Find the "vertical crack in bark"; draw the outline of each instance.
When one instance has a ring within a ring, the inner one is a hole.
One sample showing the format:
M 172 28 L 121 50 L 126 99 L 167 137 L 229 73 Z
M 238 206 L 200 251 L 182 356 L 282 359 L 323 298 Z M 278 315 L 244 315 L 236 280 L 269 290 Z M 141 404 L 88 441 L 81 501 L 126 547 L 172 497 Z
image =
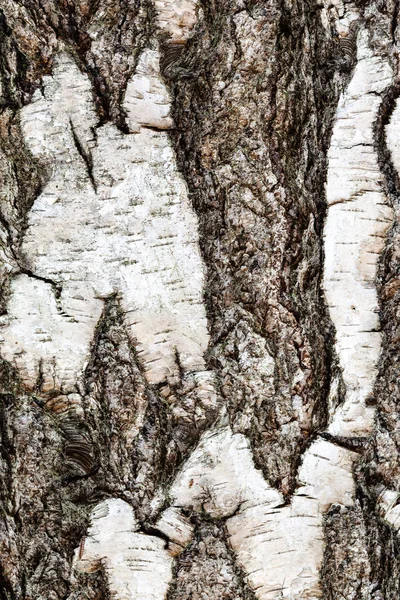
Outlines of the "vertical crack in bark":
M 398 170 L 395 166 L 392 154 L 387 141 L 387 129 L 393 116 L 393 114 L 397 106 L 397 102 L 400 95 L 400 82 L 395 79 L 382 95 L 382 101 L 374 125 L 374 145 L 378 158 L 380 169 L 384 176 L 383 183 L 384 189 L 394 208 L 397 209 L 400 197 L 400 183 Z M 392 141 L 395 148 L 396 145 L 396 132 L 392 130 Z
M 93 161 L 90 152 L 86 152 L 81 144 L 78 136 L 74 127 L 74 126 L 72 121 L 70 117 L 69 121 L 75 145 L 78 152 L 84 162 L 86 166 L 88 176 L 93 188 L 94 192 L 97 193 L 97 186 L 93 174 Z

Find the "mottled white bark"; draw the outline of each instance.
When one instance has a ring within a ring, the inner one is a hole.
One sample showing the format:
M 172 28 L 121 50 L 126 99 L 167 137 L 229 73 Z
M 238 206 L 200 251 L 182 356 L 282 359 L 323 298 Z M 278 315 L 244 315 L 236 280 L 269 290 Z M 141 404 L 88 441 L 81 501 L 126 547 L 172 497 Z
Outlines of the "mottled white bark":
M 197 18 L 196 12 L 197 4 L 197 0 L 155 0 L 155 6 L 157 13 L 157 19 L 160 30 L 168 36 L 169 40 L 172 44 L 180 44 L 186 42 L 196 22 Z
M 130 600 L 134 598 L 140 598 L 144 600 L 155 600 L 165 597 L 169 582 L 172 576 L 172 558 L 169 554 L 162 539 L 137 532 L 139 527 L 133 513 L 133 509 L 124 501 L 117 499 L 110 499 L 96 506 L 91 515 L 91 523 L 87 537 L 81 546 L 77 549 L 74 562 L 75 568 L 85 572 L 93 572 L 101 568 L 106 570 L 110 592 L 117 600 Z
M 399 505 L 400 493 L 397 491 L 384 489 L 380 494 L 378 498 L 378 507 L 382 516 L 386 522 L 398 532 L 400 529 L 400 503 Z
M 248 441 L 242 434 L 234 434 L 226 427 L 206 434 L 197 449 L 193 453 L 171 489 L 174 505 L 199 512 L 203 510 L 212 517 L 227 518 L 226 525 L 230 543 L 245 574 L 250 586 L 260 600 L 274 600 L 279 592 L 282 598 L 321 598 L 319 575 L 324 551 L 322 523 L 324 513 L 334 502 L 349 506 L 354 503 L 354 484 L 351 472 L 354 454 L 319 438 L 306 453 L 298 475 L 299 486 L 289 506 L 283 506 L 283 497 L 266 483 L 260 471 L 255 470 Z
M 332 319 L 336 329 L 336 346 L 346 386 L 346 396 L 344 404 L 335 414 L 329 427 L 330 432 L 337 435 L 368 435 L 372 430 L 374 419 L 374 408 L 366 406 L 366 401 L 372 390 L 376 375 L 381 342 L 381 335 L 379 331 L 378 304 L 375 281 L 377 260 L 384 246 L 386 233 L 393 220 L 393 212 L 381 188 L 381 176 L 374 147 L 373 126 L 381 100 L 381 94 L 391 82 L 393 74 L 388 62 L 373 54 L 368 45 L 367 32 L 359 33 L 357 64 L 352 80 L 340 100 L 330 148 L 328 154 L 329 163 L 327 183 L 328 214 L 325 229 L 325 256 L 324 287 Z
M 24 264 L 36 278 L 23 274 L 14 278 L 2 348 L 4 357 L 17 365 L 28 388 L 34 389 L 41 368 L 45 391 L 60 387 L 70 392 L 80 379 L 88 359 L 95 328 L 103 308 L 103 299 L 115 294 L 119 295 L 132 335 L 135 340 L 150 383 L 157 383 L 178 375 L 177 353 L 184 371 L 205 371 L 203 355 L 208 341 L 206 318 L 202 298 L 203 270 L 198 247 L 197 221 L 188 199 L 187 189 L 177 169 L 172 149 L 165 133 L 147 127 L 167 129 L 173 124 L 168 114 L 170 103 L 167 91 L 160 79 L 157 51 L 146 50 L 139 61 L 138 71 L 128 86 L 125 103 L 131 135 L 121 134 L 113 125 L 97 126 L 89 82 L 67 54 L 60 55 L 54 73 L 44 81 L 44 92 L 37 91 L 31 104 L 21 111 L 21 120 L 25 138 L 33 154 L 46 162 L 51 173 L 49 181 L 33 206 L 22 248 Z M 58 298 L 49 280 L 60 286 L 61 291 Z

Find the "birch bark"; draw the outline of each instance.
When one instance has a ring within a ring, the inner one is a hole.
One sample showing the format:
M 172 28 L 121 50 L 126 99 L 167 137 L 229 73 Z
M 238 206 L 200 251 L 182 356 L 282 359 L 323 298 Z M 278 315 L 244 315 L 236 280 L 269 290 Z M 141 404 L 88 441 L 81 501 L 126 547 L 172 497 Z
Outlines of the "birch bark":
M 399 596 L 400 479 L 398 397 L 399 215 L 400 161 L 397 1 L 245 0 L 97 0 L 0 0 L 0 175 L 1 324 L 0 599 L 14 600 L 309 599 L 393 600 Z

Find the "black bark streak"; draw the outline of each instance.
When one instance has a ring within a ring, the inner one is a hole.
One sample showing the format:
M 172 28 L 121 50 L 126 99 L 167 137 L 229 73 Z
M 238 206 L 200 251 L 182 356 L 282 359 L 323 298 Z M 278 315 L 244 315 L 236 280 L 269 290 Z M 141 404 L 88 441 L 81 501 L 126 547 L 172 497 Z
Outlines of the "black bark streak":
M 400 4 L 399 0 L 395 0 L 394 8 L 391 25 L 391 30 L 392 42 L 395 47 L 396 44 L 396 35 L 398 23 L 398 18 L 399 14 Z
M 97 186 L 94 178 L 93 171 L 93 163 L 90 151 L 87 152 L 82 145 L 80 141 L 71 119 L 69 121 L 72 134 L 75 146 L 85 165 L 90 182 L 95 193 L 97 193 Z
M 379 166 L 382 173 L 384 175 L 383 184 L 386 194 L 394 206 L 399 205 L 400 199 L 400 186 L 399 175 L 392 162 L 391 155 L 386 142 L 386 133 L 385 129 L 389 122 L 396 105 L 397 100 L 400 96 L 400 80 L 395 80 L 382 95 L 382 101 L 380 105 L 378 115 L 374 125 L 374 138 L 375 142 L 374 147 L 378 157 Z

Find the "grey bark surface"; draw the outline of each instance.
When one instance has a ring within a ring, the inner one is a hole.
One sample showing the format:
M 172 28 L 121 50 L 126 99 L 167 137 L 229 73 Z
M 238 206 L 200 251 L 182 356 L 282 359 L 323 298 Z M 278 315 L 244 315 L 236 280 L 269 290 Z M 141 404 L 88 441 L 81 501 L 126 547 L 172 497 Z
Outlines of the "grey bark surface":
M 158 36 L 163 77 L 172 97 L 174 126 L 169 135 L 199 223 L 200 248 L 206 271 L 205 298 L 210 340 L 205 362 L 217 379 L 218 407 L 203 406 L 196 400 L 193 381 L 183 373 L 166 400 L 161 385 L 148 383 L 138 350 L 129 334 L 118 296 L 107 298 L 93 339 L 81 399 L 83 415 L 67 405 L 59 391 L 44 391 L 39 377 L 35 390 L 27 391 L 16 369 L 4 359 L 1 363 L 0 526 L 0 600 L 107 600 L 112 597 L 104 569 L 85 574 L 72 570 L 73 556 L 87 530 L 91 508 L 106 498 L 120 498 L 133 507 L 142 534 L 159 536 L 154 527 L 164 507 L 153 501 L 172 484 L 179 469 L 225 406 L 232 432 L 243 434 L 250 442 L 255 466 L 289 504 L 298 484 L 298 471 L 306 450 L 328 427 L 330 390 L 338 383 L 333 405 L 343 404 L 345 388 L 334 343 L 335 333 L 321 286 L 324 264 L 323 230 L 327 211 L 326 195 L 327 157 L 339 97 L 351 79 L 356 62 L 356 43 L 350 33 L 345 42 L 337 34 L 333 13 L 328 31 L 320 19 L 324 3 L 316 0 L 201 0 L 196 26 L 187 44 L 174 49 L 157 29 L 155 8 L 151 0 L 0 0 L 0 198 L 0 244 L 25 274 L 34 278 L 20 253 L 29 211 L 50 175 L 26 147 L 20 125 L 20 109 L 29 104 L 44 75 L 51 75 L 57 50 L 68 52 L 91 81 L 99 126 L 111 122 L 123 133 L 128 133 L 123 97 L 142 51 Z M 383 338 L 379 369 L 371 404 L 376 405 L 376 424 L 371 437 L 336 439 L 335 443 L 359 453 L 355 466 L 356 498 L 354 506 L 333 505 L 324 516 L 325 552 L 320 575 L 325 600 L 393 600 L 400 596 L 400 566 L 398 533 L 384 521 L 376 505 L 380 489 L 400 490 L 400 386 L 399 382 L 400 226 L 395 218 L 379 262 L 376 281 Z M 225 519 L 187 513 L 194 527 L 194 539 L 175 560 L 168 600 L 255 600 L 255 595 L 230 546 Z M 397 71 L 398 1 L 359 1 L 351 5 L 369 33 L 374 53 L 390 61 L 396 78 L 383 97 L 374 131 L 382 183 L 394 208 L 399 206 L 400 185 L 385 139 L 385 129 L 400 94 Z M 11 275 L 2 269 L 1 310 L 7 312 Z M 259 373 L 266 351 L 274 360 L 269 378 Z M 138 424 L 138 434 L 132 438 L 123 434 Z

